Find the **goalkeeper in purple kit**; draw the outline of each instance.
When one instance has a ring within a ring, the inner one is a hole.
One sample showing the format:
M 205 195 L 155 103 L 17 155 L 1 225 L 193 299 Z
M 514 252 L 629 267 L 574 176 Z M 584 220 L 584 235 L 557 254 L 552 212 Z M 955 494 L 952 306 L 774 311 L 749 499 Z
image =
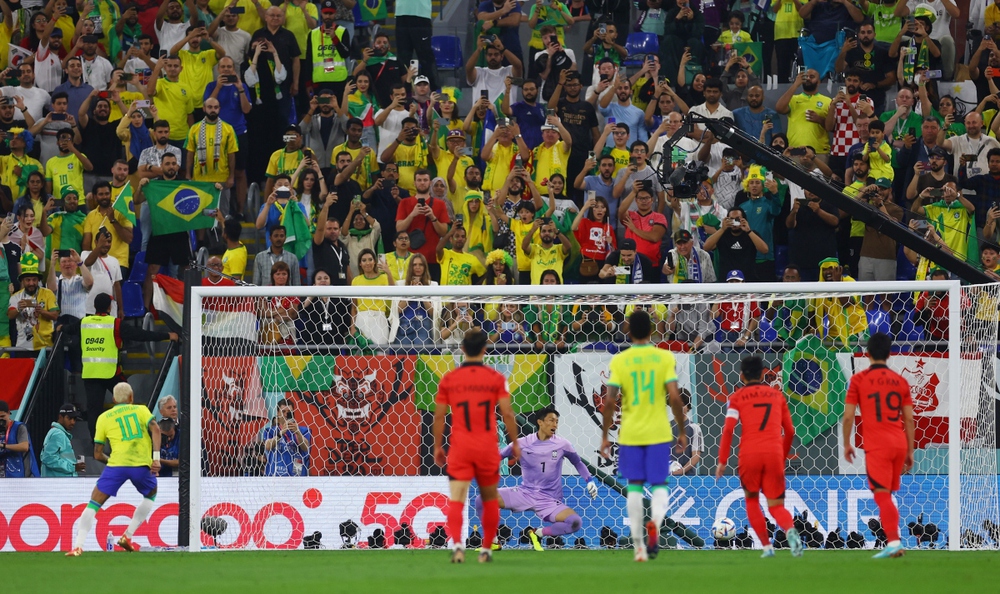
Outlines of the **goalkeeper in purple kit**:
M 586 489 L 591 498 L 597 497 L 597 487 L 590 472 L 568 440 L 555 435 L 559 420 L 559 413 L 551 406 L 538 411 L 536 416 L 537 432 L 517 440 L 521 450 L 522 484 L 518 487 L 498 489 L 499 508 L 516 512 L 533 511 L 544 522 L 550 524 L 541 529 L 541 536 L 555 537 L 574 533 L 582 527 L 582 521 L 578 513 L 564 503 L 562 473 L 563 460 L 567 459 L 577 470 L 586 483 Z M 533 548 L 538 551 L 543 550 L 536 528 L 527 528 Z M 501 456 L 505 458 L 510 456 L 513 446 L 509 445 L 501 451 Z M 477 511 L 482 518 L 481 500 L 478 496 L 475 503 Z

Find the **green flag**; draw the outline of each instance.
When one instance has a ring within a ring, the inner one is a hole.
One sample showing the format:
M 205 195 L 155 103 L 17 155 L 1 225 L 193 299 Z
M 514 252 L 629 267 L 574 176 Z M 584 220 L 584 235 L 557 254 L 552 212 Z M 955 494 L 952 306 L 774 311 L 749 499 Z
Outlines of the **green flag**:
M 297 258 L 301 259 L 308 253 L 311 243 L 310 225 L 298 202 L 293 200 L 288 202 L 280 218 L 280 224 L 285 227 L 286 231 L 285 249 L 295 254 Z
M 362 21 L 370 22 L 376 20 L 382 20 L 387 18 L 387 10 L 385 0 L 363 0 L 359 7 Z
M 220 192 L 212 182 L 152 180 L 142 188 L 149 206 L 152 226 L 152 236 L 210 228 L 216 223 L 215 217 L 204 214 L 205 209 L 218 209 Z
M 789 400 L 789 406 L 796 434 L 802 445 L 807 445 L 821 433 L 835 426 L 843 413 L 847 387 L 847 379 L 835 352 L 824 346 L 821 339 L 815 335 L 808 335 L 798 341 L 793 349 L 784 354 L 782 364 L 782 383 Z
M 746 60 L 753 74 L 759 78 L 762 76 L 763 67 L 762 54 L 762 42 L 741 42 L 732 44 L 732 48 L 738 52 L 738 55 Z
M 136 219 L 134 214 L 129 207 L 133 202 L 133 195 L 131 183 L 126 183 L 113 204 L 113 208 L 120 213 L 134 226 L 136 223 Z

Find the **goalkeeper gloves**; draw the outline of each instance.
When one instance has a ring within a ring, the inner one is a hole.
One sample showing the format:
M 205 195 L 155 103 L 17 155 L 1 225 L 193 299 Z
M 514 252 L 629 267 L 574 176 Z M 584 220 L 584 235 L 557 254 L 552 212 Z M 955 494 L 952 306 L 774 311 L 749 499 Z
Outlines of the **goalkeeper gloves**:
M 586 488 L 588 495 L 592 498 L 596 498 L 598 493 L 596 484 L 593 479 L 587 482 Z

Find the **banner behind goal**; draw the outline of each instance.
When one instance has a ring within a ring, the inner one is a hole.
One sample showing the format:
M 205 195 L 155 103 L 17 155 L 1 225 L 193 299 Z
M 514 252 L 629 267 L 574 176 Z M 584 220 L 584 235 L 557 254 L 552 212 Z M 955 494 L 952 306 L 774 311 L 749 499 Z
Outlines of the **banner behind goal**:
M 797 433 L 787 468 L 787 506 L 808 526 L 806 542 L 813 547 L 878 546 L 875 506 L 865 477 L 863 453 L 853 464 L 844 461 L 840 422 L 849 378 L 869 365 L 863 347 L 871 332 L 889 332 L 896 344 L 890 366 L 910 381 L 916 416 L 916 464 L 897 493 L 906 547 L 996 548 L 999 523 L 996 434 L 998 285 L 962 287 L 956 282 L 829 283 L 462 287 L 194 287 L 192 291 L 191 432 L 191 548 L 301 548 L 315 545 L 318 531 L 322 547 L 434 546 L 436 528 L 443 525 L 448 492 L 445 471 L 433 464 L 431 428 L 438 378 L 461 362 L 459 343 L 467 328 L 479 325 L 492 336 L 486 363 L 507 376 L 521 436 L 534 431 L 534 412 L 552 404 L 561 415 L 557 434 L 569 440 L 598 480 L 599 495 L 592 500 L 570 463 L 563 468 L 565 502 L 583 518 L 583 529 L 550 546 L 601 548 L 626 535 L 624 483 L 616 478 L 616 461 L 598 456 L 610 357 L 627 346 L 627 316 L 636 308 L 648 309 L 656 322 L 653 341 L 675 352 L 680 387 L 689 400 L 689 449 L 675 460 L 665 544 L 687 547 L 713 546 L 709 528 L 718 518 L 732 517 L 742 534 L 746 515 L 733 458 L 726 476 L 718 482 L 713 476 L 728 395 L 739 386 L 739 360 L 751 353 L 764 357 L 765 381 L 786 393 Z M 503 512 L 501 523 L 511 528 L 509 546 L 518 546 L 523 527 L 543 525 L 533 514 Z M 520 467 L 503 463 L 501 487 L 520 484 Z M 906 530 L 911 521 L 925 534 L 922 544 Z M 480 523 L 470 501 L 468 525 Z M 497 447 L 506 445 L 501 427 Z

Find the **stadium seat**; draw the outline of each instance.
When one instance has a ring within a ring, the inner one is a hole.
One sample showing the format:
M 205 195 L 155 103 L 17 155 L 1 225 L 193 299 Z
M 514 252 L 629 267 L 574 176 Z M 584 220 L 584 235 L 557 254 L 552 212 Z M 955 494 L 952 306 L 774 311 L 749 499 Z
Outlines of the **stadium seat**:
M 879 308 L 879 309 L 870 310 L 866 311 L 869 324 L 869 331 L 872 335 L 877 332 L 882 332 L 892 337 L 890 318 L 887 312 Z
M 121 285 L 124 316 L 127 318 L 142 318 L 146 313 L 142 291 L 142 283 L 129 280 Z
M 760 342 L 774 342 L 779 340 L 778 333 L 768 318 L 761 316 L 759 325 L 760 337 Z
M 148 270 L 148 266 L 145 260 L 146 252 L 144 251 L 140 251 L 136 255 L 133 261 L 132 267 L 130 270 L 129 277 L 126 282 L 136 283 L 141 286 L 145 279 Z
M 655 34 L 639 32 L 637 33 L 630 33 L 627 38 L 625 45 L 628 55 L 623 65 L 627 67 L 641 67 L 646 54 L 659 54 L 659 43 L 658 38 Z
M 465 86 L 465 76 L 460 72 L 464 67 L 464 61 L 459 37 L 455 36 L 433 36 L 431 39 L 431 45 L 435 58 L 435 62 L 439 72 L 451 70 L 456 80 L 456 86 L 460 87 Z

